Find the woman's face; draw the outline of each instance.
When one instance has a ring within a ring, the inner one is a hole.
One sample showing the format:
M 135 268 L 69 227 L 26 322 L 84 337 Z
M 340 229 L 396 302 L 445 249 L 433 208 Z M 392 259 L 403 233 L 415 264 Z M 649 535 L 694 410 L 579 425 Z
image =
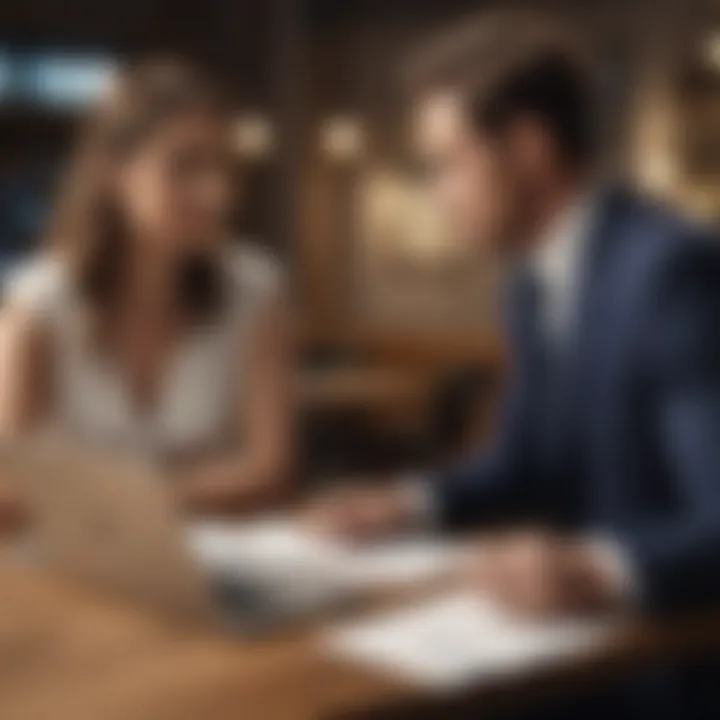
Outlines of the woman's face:
M 233 179 L 232 160 L 228 127 L 217 117 L 198 111 L 169 121 L 147 138 L 126 158 L 120 162 L 117 175 L 117 192 L 122 211 L 131 233 L 141 241 L 166 244 L 157 250 L 170 251 L 196 250 L 220 240 L 226 229 L 233 198 Z

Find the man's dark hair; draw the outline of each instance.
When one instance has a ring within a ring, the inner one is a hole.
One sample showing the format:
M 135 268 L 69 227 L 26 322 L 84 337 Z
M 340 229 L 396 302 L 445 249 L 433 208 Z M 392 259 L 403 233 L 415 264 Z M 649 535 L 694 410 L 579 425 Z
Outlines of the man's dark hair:
M 585 165 L 592 161 L 596 150 L 594 107 L 594 84 L 587 59 L 572 33 L 562 26 L 531 13 L 520 11 L 498 11 L 463 23 L 420 52 L 408 67 L 406 75 L 411 91 L 416 94 L 447 90 L 457 91 L 464 102 L 475 127 L 484 133 L 498 134 L 518 117 L 529 116 L 542 123 L 556 143 L 565 160 L 576 165 Z

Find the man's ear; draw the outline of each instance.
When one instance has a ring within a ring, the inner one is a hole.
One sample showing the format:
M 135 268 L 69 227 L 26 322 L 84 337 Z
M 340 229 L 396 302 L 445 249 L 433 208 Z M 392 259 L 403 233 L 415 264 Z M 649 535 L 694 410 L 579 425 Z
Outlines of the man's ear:
M 510 123 L 505 131 L 506 147 L 515 169 L 525 177 L 542 177 L 553 164 L 555 152 L 553 141 L 545 127 L 532 116 L 519 116 Z

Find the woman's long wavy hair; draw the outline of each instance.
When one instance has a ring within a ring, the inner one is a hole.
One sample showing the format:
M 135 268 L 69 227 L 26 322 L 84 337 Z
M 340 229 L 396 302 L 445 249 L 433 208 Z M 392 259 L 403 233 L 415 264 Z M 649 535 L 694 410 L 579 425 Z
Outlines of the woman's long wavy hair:
M 197 68 L 174 59 L 152 59 L 125 67 L 118 75 L 115 82 L 82 127 L 57 199 L 48 234 L 50 250 L 59 253 L 68 264 L 75 286 L 102 336 L 112 325 L 127 266 L 128 246 L 122 210 L 107 191 L 105 172 L 106 165 L 131 155 L 150 136 L 172 120 L 194 111 L 208 112 L 224 119 L 229 117 L 229 107 L 220 88 Z M 199 253 L 184 260 L 176 279 L 176 295 L 184 321 L 192 325 L 209 321 L 220 311 L 223 299 L 223 277 L 218 258 Z

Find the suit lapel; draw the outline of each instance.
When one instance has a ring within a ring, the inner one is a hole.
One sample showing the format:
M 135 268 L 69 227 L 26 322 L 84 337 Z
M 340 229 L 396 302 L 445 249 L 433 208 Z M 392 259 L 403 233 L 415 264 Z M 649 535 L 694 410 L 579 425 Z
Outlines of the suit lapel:
M 573 325 L 568 331 L 565 344 L 555 358 L 548 399 L 552 405 L 544 435 L 548 462 L 551 468 L 562 468 L 573 452 L 573 443 L 577 442 L 583 431 L 580 420 L 588 413 L 582 406 L 587 397 L 586 388 L 590 364 L 604 352 L 600 338 L 602 319 L 605 274 L 613 242 L 618 238 L 622 196 L 618 191 L 605 191 L 598 201 L 598 206 L 581 272 Z

